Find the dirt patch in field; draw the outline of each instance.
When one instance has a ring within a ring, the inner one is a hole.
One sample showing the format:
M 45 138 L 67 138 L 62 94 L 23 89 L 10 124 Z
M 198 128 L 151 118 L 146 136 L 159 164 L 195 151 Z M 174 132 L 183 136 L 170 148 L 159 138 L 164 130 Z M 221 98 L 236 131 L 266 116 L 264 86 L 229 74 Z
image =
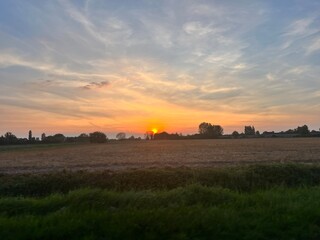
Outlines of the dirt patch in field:
M 320 162 L 320 138 L 297 138 L 295 139 L 249 139 L 227 140 L 194 140 L 160 141 L 118 142 L 114 143 L 98 144 L 77 145 L 66 147 L 48 147 L 0 151 L 0 172 L 5 173 L 44 172 L 62 170 L 103 170 L 107 169 L 114 170 L 121 170 L 131 168 L 170 167 L 207 167 L 240 164 L 283 162 L 302 162 L 307 163 Z

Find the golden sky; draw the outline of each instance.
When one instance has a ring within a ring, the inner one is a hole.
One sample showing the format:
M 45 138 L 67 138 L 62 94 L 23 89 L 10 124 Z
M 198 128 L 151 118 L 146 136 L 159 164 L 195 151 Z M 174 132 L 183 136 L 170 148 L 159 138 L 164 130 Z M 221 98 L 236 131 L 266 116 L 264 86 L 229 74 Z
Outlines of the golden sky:
M 0 6 L 0 135 L 10 130 L 20 136 L 26 136 L 30 128 L 37 135 L 61 132 L 67 135 L 77 135 L 83 132 L 102 131 L 112 137 L 119 131 L 142 136 L 145 131 L 156 128 L 160 131 L 175 132 L 187 134 L 197 132 L 198 125 L 203 121 L 222 125 L 228 134 L 235 130 L 242 132 L 245 125 L 254 125 L 257 130 L 286 130 L 307 123 L 312 130 L 320 128 L 320 36 L 319 1 L 306 1 L 299 4 L 288 1 L 220 1 L 136 1 L 100 1 L 96 0 L 78 1 L 1 1 Z

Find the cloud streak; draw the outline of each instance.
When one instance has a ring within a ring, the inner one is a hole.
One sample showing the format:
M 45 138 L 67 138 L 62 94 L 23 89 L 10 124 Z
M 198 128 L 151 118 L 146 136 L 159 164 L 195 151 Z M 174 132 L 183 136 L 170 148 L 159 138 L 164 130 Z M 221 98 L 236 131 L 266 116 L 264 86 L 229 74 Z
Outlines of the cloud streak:
M 92 82 L 82 87 L 82 88 L 87 90 L 103 88 L 109 86 L 110 83 L 107 81 L 103 81 L 101 82 Z

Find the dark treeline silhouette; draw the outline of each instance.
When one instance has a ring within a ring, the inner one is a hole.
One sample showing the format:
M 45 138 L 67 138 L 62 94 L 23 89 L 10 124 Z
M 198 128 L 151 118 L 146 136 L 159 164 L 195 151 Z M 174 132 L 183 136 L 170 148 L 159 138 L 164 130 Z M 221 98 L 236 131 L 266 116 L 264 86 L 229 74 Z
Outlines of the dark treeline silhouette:
M 94 132 L 89 134 L 83 133 L 76 137 L 67 137 L 60 133 L 53 135 L 46 136 L 45 132 L 41 135 L 41 139 L 33 137 L 32 135 L 32 131 L 30 129 L 28 136 L 28 138 L 18 138 L 13 134 L 10 132 L 5 133 L 3 136 L 0 136 L 0 145 L 8 145 L 31 144 L 43 144 L 41 143 L 47 144 L 70 143 L 103 143 L 107 141 L 108 139 L 106 135 L 104 133 L 100 132 Z
M 19 139 L 13 134 L 10 132 L 5 133 L 3 136 L 0 137 L 0 143 L 1 145 L 14 144 L 24 144 L 28 143 L 28 139 L 27 138 Z
M 210 123 L 204 122 L 203 122 L 199 125 L 198 129 L 198 133 L 189 135 L 184 135 L 176 133 L 170 134 L 166 132 L 157 133 L 149 139 L 160 140 L 170 140 L 191 139 L 210 139 L 219 138 L 223 136 L 223 128 L 219 125 L 215 125 Z
M 256 130 L 254 126 L 244 126 L 243 132 L 233 131 L 232 134 L 224 134 L 224 130 L 220 125 L 216 125 L 206 122 L 202 122 L 198 127 L 198 133 L 187 135 L 183 135 L 180 133 L 172 133 L 162 132 L 154 134 L 152 131 L 146 131 L 144 138 L 147 140 L 170 140 L 193 139 L 213 139 L 220 138 L 225 139 L 248 138 L 264 138 L 277 137 L 281 138 L 300 137 L 320 137 L 320 131 L 310 130 L 307 125 L 299 126 L 297 128 L 279 132 L 271 131 L 265 131 L 261 133 Z M 28 133 L 28 138 L 19 138 L 9 131 L 0 137 L 0 145 L 11 145 L 34 144 L 40 144 L 77 143 L 104 143 L 108 141 L 107 136 L 101 132 L 95 132 L 87 134 L 83 133 L 75 137 L 67 137 L 60 133 L 48 136 L 44 133 L 38 138 L 33 137 L 31 129 Z M 119 141 L 134 141 L 141 140 L 140 136 L 136 139 L 133 135 L 127 138 L 125 132 L 121 132 L 116 135 L 116 139 Z
M 168 134 L 170 133 L 164 132 L 153 134 L 153 132 L 148 131 L 145 135 L 145 139 L 148 140 L 153 140 L 151 139 L 158 140 L 169 140 L 190 139 L 208 139 L 219 138 L 223 136 L 223 128 L 219 125 L 214 125 L 210 123 L 204 122 L 199 125 L 199 128 L 198 133 L 189 135 L 184 135 L 176 133 Z
M 156 140 L 175 140 L 179 139 L 183 137 L 182 135 L 177 133 L 173 134 L 170 134 L 166 132 L 162 132 L 160 133 L 154 134 L 154 135 L 153 139 Z
M 198 133 L 189 135 L 184 135 L 176 133 L 170 134 L 166 132 L 156 133 L 158 134 L 152 134 L 152 132 L 148 132 L 152 136 L 147 135 L 146 139 L 149 140 L 153 139 L 156 140 L 169 140 L 192 139 L 208 139 L 221 138 L 225 139 L 244 138 L 261 138 L 278 137 L 282 138 L 299 137 L 320 137 L 320 131 L 314 130 L 310 131 L 307 125 L 299 126 L 297 128 L 279 132 L 271 131 L 272 132 L 264 131 L 261 135 L 260 131 L 256 131 L 255 126 L 244 126 L 244 129 L 242 133 L 240 133 L 237 131 L 233 131 L 233 133 L 224 135 L 223 133 L 223 129 L 220 125 L 216 125 L 209 123 L 204 122 L 199 125 Z
M 72 137 L 68 137 L 60 133 L 48 136 L 44 133 L 41 134 L 41 138 L 37 138 L 33 137 L 31 129 L 28 133 L 28 138 L 20 138 L 16 137 L 13 133 L 9 132 L 5 133 L 4 135 L 0 136 L 0 145 L 11 145 L 34 144 L 48 144 L 71 143 L 104 143 L 109 140 L 107 136 L 102 132 L 97 131 L 92 133 L 86 134 L 88 133 L 82 133 L 78 136 Z M 125 133 L 122 132 L 117 134 L 116 138 L 119 140 L 126 141 L 141 140 L 141 137 L 135 138 L 133 135 L 127 138 Z

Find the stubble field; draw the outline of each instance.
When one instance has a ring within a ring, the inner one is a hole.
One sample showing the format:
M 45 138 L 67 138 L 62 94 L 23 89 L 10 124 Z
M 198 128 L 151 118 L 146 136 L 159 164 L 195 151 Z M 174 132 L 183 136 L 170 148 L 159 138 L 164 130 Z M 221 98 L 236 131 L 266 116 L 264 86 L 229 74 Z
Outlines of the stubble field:
M 118 170 L 159 167 L 179 167 L 183 166 L 190 167 L 213 167 L 229 165 L 260 163 L 273 163 L 278 162 L 285 163 L 289 162 L 310 163 L 320 163 L 320 138 L 293 138 L 291 139 L 255 139 L 197 140 L 163 141 L 111 142 L 104 144 L 87 144 L 75 145 L 73 144 L 44 146 L 40 145 L 16 147 L 0 147 L 0 172 L 5 173 L 28 173 L 67 170 Z

